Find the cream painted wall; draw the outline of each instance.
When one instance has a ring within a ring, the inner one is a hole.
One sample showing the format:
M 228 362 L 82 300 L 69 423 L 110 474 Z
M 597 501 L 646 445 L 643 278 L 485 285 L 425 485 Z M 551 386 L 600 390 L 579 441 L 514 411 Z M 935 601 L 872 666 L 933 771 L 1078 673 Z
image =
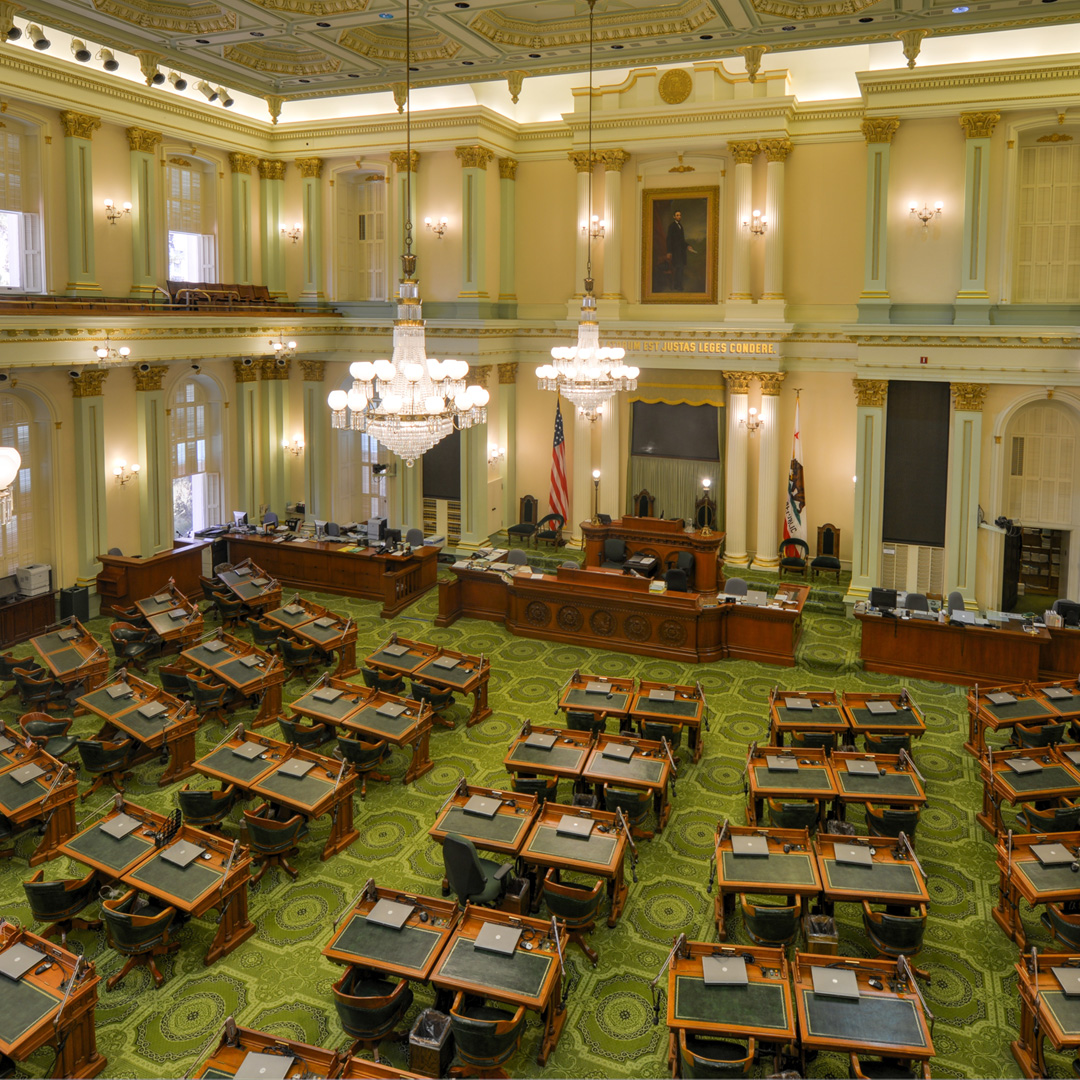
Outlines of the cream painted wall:
M 515 273 L 519 308 L 542 304 L 563 304 L 581 285 L 574 282 L 575 253 L 576 173 L 564 156 L 556 160 L 523 161 L 517 166 L 516 217 L 517 240 Z
M 456 301 L 460 290 L 463 243 L 462 171 L 460 162 L 451 149 L 422 153 L 419 171 L 415 178 L 418 183 L 414 229 L 414 249 L 417 253 L 422 295 L 425 299 L 446 302 Z M 446 235 L 440 241 L 424 224 L 425 216 L 437 221 L 444 214 L 449 220 Z M 400 275 L 400 263 L 395 262 L 390 278 L 395 282 Z

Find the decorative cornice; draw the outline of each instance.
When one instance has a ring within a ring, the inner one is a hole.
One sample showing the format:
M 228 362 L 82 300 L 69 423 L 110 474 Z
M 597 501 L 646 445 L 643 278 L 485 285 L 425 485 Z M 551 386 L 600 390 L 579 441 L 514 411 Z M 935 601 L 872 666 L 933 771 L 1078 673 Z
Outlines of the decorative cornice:
M 265 180 L 285 180 L 286 162 L 280 160 L 266 159 L 258 159 L 258 169 L 260 177 Z
M 320 383 L 323 381 L 325 372 L 325 361 L 312 359 L 302 358 L 298 360 L 303 381 Z
M 323 165 L 323 159 L 318 157 L 312 157 L 308 158 L 296 158 L 294 163 L 299 171 L 302 178 L 321 178 L 321 174 Z
M 463 169 L 474 168 L 486 170 L 488 164 L 494 159 L 495 155 L 493 151 L 483 146 L 475 145 L 473 146 L 463 146 L 455 147 L 455 156 L 460 160 Z
M 406 167 L 407 152 L 402 150 L 392 150 L 389 156 L 398 173 L 405 171 Z M 409 159 L 409 171 L 417 174 L 420 161 L 420 152 L 416 150 L 408 151 Z
M 1035 141 L 1039 143 L 1057 143 L 1073 141 L 1073 136 L 1068 134 L 1054 132 L 1038 137 Z
M 236 151 L 228 153 L 228 159 L 232 173 L 250 173 L 251 169 L 257 165 L 259 161 L 258 156 Z
M 488 381 L 491 371 L 491 365 L 486 365 L 474 366 L 470 364 L 469 377 L 469 382 L 480 386 L 486 389 L 488 385 Z
M 137 391 L 160 391 L 163 387 L 163 381 L 168 369 L 166 365 L 154 365 L 144 371 L 137 367 L 131 369 Z
M 511 385 L 516 384 L 518 365 L 516 361 L 511 363 L 501 363 L 497 364 L 498 370 L 499 385 Z
M 861 127 L 862 133 L 867 143 L 887 143 L 891 144 L 892 140 L 900 125 L 900 119 L 896 117 L 877 117 L 873 118 L 865 118 L 862 122 Z
M 236 383 L 249 383 L 257 381 L 257 366 L 255 362 L 248 364 L 243 359 L 233 359 L 233 366 L 235 379 Z
M 853 378 L 852 383 L 856 398 L 857 407 L 873 407 L 880 408 L 885 406 L 888 387 L 888 380 L 872 380 Z
M 627 151 L 622 149 L 611 149 L 595 152 L 595 158 L 604 168 L 605 172 L 620 172 L 632 155 Z
M 758 143 L 755 139 L 748 141 L 729 141 L 727 145 L 729 153 L 731 154 L 735 164 L 751 164 L 759 149 Z
M 757 376 L 760 386 L 760 391 L 763 396 L 779 396 L 781 391 L 781 385 L 786 376 L 786 372 L 778 372 L 776 373 L 759 373 Z
M 970 139 L 991 137 L 1000 118 L 1000 112 L 994 111 L 990 112 L 977 112 L 960 114 L 959 123 L 965 130 L 966 137 Z
M 755 373 L 748 371 L 722 371 L 721 373 L 726 383 L 728 394 L 745 394 L 749 392 L 749 383 L 751 379 L 755 377 Z
M 516 159 L 508 157 L 501 157 L 497 159 L 499 171 L 500 179 L 511 180 L 516 180 L 516 169 L 519 163 Z
M 987 384 L 969 383 L 952 383 L 951 387 L 953 398 L 954 410 L 959 411 L 981 412 L 988 388 Z
M 59 115 L 66 137 L 79 138 L 91 140 L 93 131 L 101 127 L 102 122 L 100 117 L 64 110 Z
M 73 398 L 97 397 L 102 395 L 104 382 L 109 373 L 109 369 L 101 369 L 95 370 L 83 369 L 77 378 L 70 379 Z
M 264 381 L 288 381 L 291 367 L 291 357 L 276 357 L 270 356 L 256 360 L 255 366 L 259 368 L 260 379 Z
M 126 129 L 130 151 L 135 152 L 141 152 L 151 154 L 155 153 L 156 149 L 163 139 L 162 133 L 136 127 L 130 127 Z
M 759 140 L 758 144 L 760 151 L 764 153 L 768 162 L 784 162 L 794 148 L 790 139 L 786 137 Z

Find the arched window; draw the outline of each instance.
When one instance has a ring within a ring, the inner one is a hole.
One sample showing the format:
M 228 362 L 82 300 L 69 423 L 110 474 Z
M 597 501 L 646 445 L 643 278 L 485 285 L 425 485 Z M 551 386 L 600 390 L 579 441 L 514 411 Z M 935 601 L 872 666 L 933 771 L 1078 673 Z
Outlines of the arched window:
M 201 377 L 194 376 L 182 380 L 176 387 L 172 398 L 171 437 L 174 531 L 184 536 L 202 530 L 221 521 L 221 440 L 220 403 L 211 399 Z
M 338 175 L 336 179 L 336 222 L 335 299 L 346 301 L 379 301 L 388 299 L 386 265 L 386 184 L 382 173 L 354 171 Z
M 0 446 L 13 447 L 20 453 L 22 460 L 20 469 L 12 485 L 13 513 L 9 522 L 0 528 L 2 547 L 0 551 L 0 570 L 5 576 L 13 574 L 17 566 L 33 564 L 40 561 L 40 552 L 35 550 L 33 502 L 31 486 L 31 446 L 32 420 L 29 410 L 19 399 L 8 393 L 0 396 Z
M 0 133 L 0 290 L 39 292 L 43 290 L 40 203 L 37 162 L 37 137 L 35 131 L 13 119 L 7 119 Z
M 166 173 L 166 213 L 168 236 L 168 279 L 176 281 L 217 282 L 217 260 L 216 167 L 211 163 L 196 159 L 176 156 L 168 158 Z

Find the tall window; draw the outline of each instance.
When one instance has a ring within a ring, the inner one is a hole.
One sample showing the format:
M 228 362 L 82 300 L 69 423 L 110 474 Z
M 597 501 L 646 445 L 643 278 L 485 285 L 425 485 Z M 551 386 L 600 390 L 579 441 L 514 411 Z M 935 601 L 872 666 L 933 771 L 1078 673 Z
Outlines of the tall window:
M 41 553 L 35 551 L 33 502 L 31 488 L 30 453 L 31 419 L 30 414 L 22 402 L 10 394 L 0 395 L 0 445 L 17 449 L 22 459 L 21 467 L 12 485 L 13 503 L 13 515 L 8 524 L 0 528 L 0 571 L 6 576 L 14 573 L 16 567 L 41 561 L 36 557 Z
M 386 475 L 376 475 L 372 467 L 379 461 L 377 440 L 367 434 L 345 430 L 332 432 L 336 461 L 334 489 L 332 493 L 332 518 L 339 523 L 364 522 L 373 517 L 386 515 Z
M 219 404 L 208 400 L 206 389 L 193 377 L 183 380 L 175 389 L 172 404 L 171 428 L 174 531 L 186 536 L 221 521 L 220 431 L 221 426 L 217 416 Z
M 1016 301 L 1022 303 L 1075 303 L 1080 301 L 1080 142 L 1026 145 L 1020 149 L 1017 234 Z
M 1007 429 L 1009 466 L 1006 512 L 1008 516 L 1030 527 L 1050 528 L 1059 527 L 1069 528 L 1072 522 L 1078 455 L 1077 430 L 1072 411 L 1049 401 L 1029 405 L 1018 411 Z
M 196 159 L 174 157 L 169 159 L 167 168 L 168 280 L 198 282 L 215 282 L 217 278 L 216 243 L 216 216 L 214 202 L 215 185 L 213 168 Z
M 354 301 L 387 300 L 386 249 L 386 185 L 381 173 L 351 173 L 342 178 L 337 186 L 336 259 L 335 297 L 340 300 Z
M 37 202 L 36 163 L 36 142 L 16 120 L 5 121 L 6 127 L 0 130 L 0 290 L 25 291 L 42 291 L 41 252 L 41 226 Z

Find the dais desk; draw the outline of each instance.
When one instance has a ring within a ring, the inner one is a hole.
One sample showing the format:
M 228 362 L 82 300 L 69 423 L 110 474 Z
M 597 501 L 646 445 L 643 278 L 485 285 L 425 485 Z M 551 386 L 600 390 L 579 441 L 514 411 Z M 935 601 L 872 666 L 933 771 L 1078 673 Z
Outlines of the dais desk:
M 97 556 L 103 567 L 96 580 L 96 588 L 104 610 L 109 603 L 124 606 L 132 604 L 140 597 L 148 596 L 165 581 L 173 580 L 179 592 L 188 597 L 201 597 L 200 577 L 202 573 L 203 550 L 209 546 L 208 540 L 189 541 L 175 540 L 172 549 L 146 558 L 139 558 L 102 554 Z

